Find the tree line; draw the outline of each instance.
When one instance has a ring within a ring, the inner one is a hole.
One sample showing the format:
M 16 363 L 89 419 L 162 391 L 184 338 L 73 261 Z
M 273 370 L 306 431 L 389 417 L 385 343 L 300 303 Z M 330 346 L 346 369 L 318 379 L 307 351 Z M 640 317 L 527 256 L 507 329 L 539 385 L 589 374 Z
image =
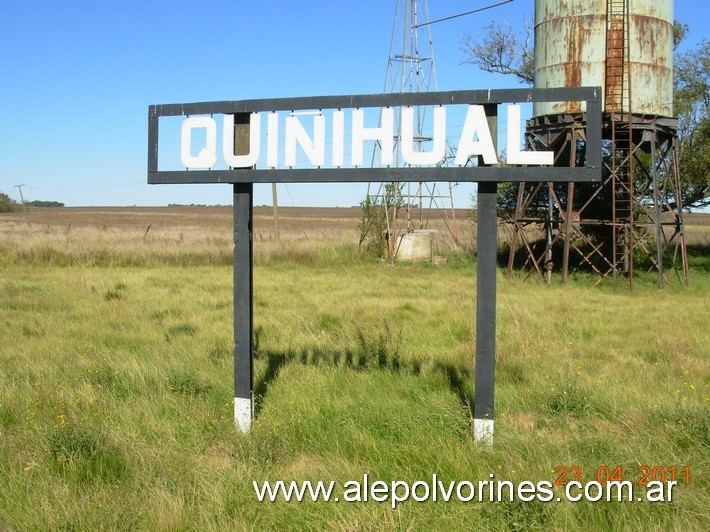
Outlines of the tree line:
M 22 209 L 23 206 L 15 200 L 9 197 L 7 194 L 0 192 L 0 213 L 5 213 L 16 212 Z M 54 201 L 32 200 L 24 203 L 24 206 L 35 207 L 64 207 L 65 203 Z

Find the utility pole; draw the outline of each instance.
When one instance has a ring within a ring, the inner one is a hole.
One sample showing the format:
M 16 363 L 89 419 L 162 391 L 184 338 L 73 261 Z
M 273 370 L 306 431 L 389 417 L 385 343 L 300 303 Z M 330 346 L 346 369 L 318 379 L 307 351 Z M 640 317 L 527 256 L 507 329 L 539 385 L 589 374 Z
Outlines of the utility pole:
M 278 211 L 277 190 L 276 183 L 272 183 L 272 191 L 273 207 L 274 229 L 274 237 L 275 241 L 280 241 L 279 223 L 278 216 Z
M 22 187 L 27 185 L 23 184 L 19 184 L 21 185 L 15 185 L 15 188 L 18 188 L 21 199 L 21 203 L 23 210 L 26 210 L 25 203 L 22 191 Z

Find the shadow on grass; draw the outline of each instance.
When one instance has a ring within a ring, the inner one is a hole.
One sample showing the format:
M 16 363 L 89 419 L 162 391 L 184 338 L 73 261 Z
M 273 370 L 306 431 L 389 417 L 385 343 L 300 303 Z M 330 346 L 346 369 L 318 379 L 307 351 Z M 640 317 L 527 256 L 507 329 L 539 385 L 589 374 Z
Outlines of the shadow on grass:
M 396 374 L 418 376 L 424 373 L 423 362 L 417 358 L 401 359 L 398 346 L 400 335 L 393 335 L 386 322 L 382 330 L 370 331 L 361 328 L 357 328 L 356 345 L 342 348 L 332 347 L 323 347 L 303 348 L 299 351 L 291 350 L 284 352 L 255 349 L 255 357 L 266 360 L 266 370 L 256 381 L 254 387 L 255 409 L 258 416 L 264 396 L 268 393 L 269 385 L 276 379 L 281 369 L 288 364 L 297 364 L 313 367 L 328 367 L 345 368 L 360 372 L 385 372 Z M 431 367 L 431 373 L 443 375 L 451 390 L 459 399 L 464 407 L 471 413 L 472 396 L 468 383 L 472 382 L 472 372 L 464 366 L 438 362 Z

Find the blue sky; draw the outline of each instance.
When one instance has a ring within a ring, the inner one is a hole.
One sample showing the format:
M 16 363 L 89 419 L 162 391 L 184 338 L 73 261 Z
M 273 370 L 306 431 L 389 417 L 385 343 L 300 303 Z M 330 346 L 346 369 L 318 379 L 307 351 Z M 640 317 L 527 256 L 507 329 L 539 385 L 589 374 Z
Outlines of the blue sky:
M 18 183 L 28 200 L 55 200 L 71 205 L 165 205 L 169 203 L 231 204 L 231 188 L 227 185 L 172 185 L 150 186 L 146 184 L 147 108 L 151 104 L 339 94 L 379 93 L 383 90 L 396 0 L 360 0 L 356 2 L 264 0 L 216 0 L 159 2 L 126 0 L 122 2 L 22 0 L 4 3 L 0 20 L 0 100 L 4 107 L 0 120 L 0 190 L 19 200 Z M 463 64 L 462 35 L 479 32 L 493 20 L 518 24 L 523 14 L 532 16 L 533 0 L 516 0 L 504 6 L 431 26 L 439 90 L 517 87 L 515 79 L 481 73 L 473 66 Z M 279 185 L 279 202 L 283 205 L 357 205 L 366 192 L 363 185 Z M 674 17 L 691 25 L 688 47 L 710 36 L 708 17 L 697 17 L 707 9 L 705 0 L 677 0 Z M 428 0 L 431 20 L 496 3 L 476 0 Z M 255 204 L 271 203 L 271 186 L 256 186 Z M 470 184 L 457 188 L 456 206 L 469 207 Z

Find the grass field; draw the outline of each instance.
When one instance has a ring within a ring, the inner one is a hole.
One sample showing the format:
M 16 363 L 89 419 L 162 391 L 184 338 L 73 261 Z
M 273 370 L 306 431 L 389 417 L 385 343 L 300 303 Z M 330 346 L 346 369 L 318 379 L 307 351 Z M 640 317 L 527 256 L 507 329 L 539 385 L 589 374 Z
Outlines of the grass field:
M 445 265 L 393 265 L 356 256 L 358 209 L 283 211 L 280 243 L 274 242 L 269 211 L 256 209 L 254 293 L 256 421 L 250 434 L 240 435 L 233 425 L 231 212 L 228 208 L 120 209 L 63 209 L 0 215 L 0 529 L 344 529 L 473 529 L 706 530 L 710 517 L 708 469 L 710 454 L 710 258 L 706 252 L 710 228 L 701 216 L 692 223 L 691 285 L 674 283 L 659 292 L 652 282 L 637 282 L 633 295 L 577 273 L 567 287 L 507 280 L 499 273 L 495 444 L 491 449 L 473 443 L 470 430 L 475 336 L 475 262 L 447 250 Z M 379 480 L 429 481 L 434 473 L 443 481 L 552 481 L 578 465 L 584 480 L 596 480 L 598 470 L 622 468 L 625 480 L 640 481 L 645 466 L 679 474 L 673 502 L 403 502 L 394 509 L 387 502 L 258 502 L 251 481 L 361 480 L 364 474 Z

